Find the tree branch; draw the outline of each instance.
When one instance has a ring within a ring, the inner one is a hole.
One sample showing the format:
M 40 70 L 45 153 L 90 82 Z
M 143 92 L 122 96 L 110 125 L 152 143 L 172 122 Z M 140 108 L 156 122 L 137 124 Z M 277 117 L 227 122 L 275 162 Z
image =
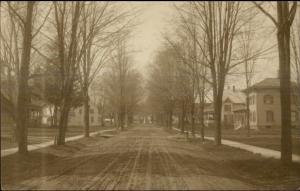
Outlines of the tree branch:
M 275 17 L 271 17 L 273 16 L 264 9 L 257 3 L 254 1 L 253 2 L 257 8 L 261 11 L 270 19 L 271 19 L 271 21 L 276 25 L 274 26 L 278 27 L 278 23 L 277 22 L 274 18 Z

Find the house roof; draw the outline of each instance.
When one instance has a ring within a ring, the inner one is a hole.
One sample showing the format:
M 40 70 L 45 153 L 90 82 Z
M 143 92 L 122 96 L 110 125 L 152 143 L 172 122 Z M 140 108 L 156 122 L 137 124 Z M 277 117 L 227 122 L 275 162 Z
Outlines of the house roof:
M 245 98 L 246 100 L 244 93 L 243 93 L 240 91 L 224 90 L 223 101 L 223 103 L 227 100 L 229 99 L 233 103 L 233 111 L 242 111 L 246 109 L 245 102 Z M 214 107 L 212 103 L 206 103 L 205 106 L 204 110 L 207 114 L 208 113 L 214 112 Z
M 236 103 L 244 103 L 245 101 L 245 96 L 243 92 L 239 90 L 236 90 L 234 91 L 230 89 L 225 89 L 223 93 L 223 102 L 228 99 L 230 99 L 231 102 Z
M 267 78 L 253 85 L 247 89 L 243 90 L 245 91 L 249 90 L 252 91 L 250 90 L 261 89 L 279 89 L 280 87 L 280 79 L 278 78 Z M 291 82 L 291 84 L 293 87 L 297 87 L 297 84 L 295 82 Z
M 255 88 L 261 89 L 268 88 L 279 88 L 280 86 L 280 82 L 279 78 L 267 78 L 257 83 L 250 87 Z
M 223 94 L 222 102 L 224 102 L 229 99 L 232 103 L 245 103 L 246 98 L 244 92 L 240 90 L 236 89 L 235 90 L 231 89 L 224 89 Z M 205 99 L 206 103 L 212 103 L 213 101 L 213 92 L 211 91 L 210 90 L 207 94 Z M 199 103 L 198 95 L 195 102 L 198 103 Z

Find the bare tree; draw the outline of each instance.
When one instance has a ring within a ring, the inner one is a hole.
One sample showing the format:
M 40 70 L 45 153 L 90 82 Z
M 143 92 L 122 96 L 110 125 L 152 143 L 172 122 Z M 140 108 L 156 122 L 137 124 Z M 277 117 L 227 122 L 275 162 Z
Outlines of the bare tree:
M 290 2 L 277 2 L 277 20 L 266 10 L 262 6 L 261 4 L 254 2 L 257 8 L 264 14 L 273 22 L 277 29 L 277 38 L 278 44 L 279 62 L 280 84 L 281 112 L 281 129 L 282 127 L 281 136 L 281 160 L 283 164 L 290 164 L 292 160 L 292 148 L 291 125 L 291 82 L 290 59 L 290 43 L 291 27 L 294 20 L 297 8 L 297 2 L 293 2 L 290 9 Z
M 81 14 L 82 8 L 82 2 L 53 2 L 54 7 L 55 27 L 56 30 L 59 62 L 62 79 L 61 106 L 59 124 L 58 138 L 57 143 L 59 145 L 65 145 L 65 135 L 68 121 L 68 117 L 71 106 L 71 99 L 75 77 L 78 72 L 78 66 L 80 58 L 83 55 L 78 53 L 78 40 L 79 36 L 78 31 L 79 19 Z
M 147 85 L 149 90 L 149 102 L 154 103 L 157 107 L 161 120 L 168 129 L 172 128 L 173 122 L 173 118 L 175 103 L 178 99 L 181 99 L 181 95 L 177 94 L 179 89 L 176 86 L 176 69 L 175 65 L 176 61 L 175 53 L 170 46 L 166 46 L 161 49 L 157 54 L 155 58 L 155 62 L 153 64 L 152 69 L 149 80 Z
M 28 81 L 31 76 L 30 72 L 31 72 L 33 62 L 32 57 L 33 40 L 43 27 L 46 20 L 47 19 L 51 9 L 48 12 L 44 18 L 43 16 L 42 23 L 38 26 L 33 24 L 40 21 L 41 16 L 37 14 L 38 8 L 37 3 L 33 2 L 28 2 L 24 3 L 18 2 L 7 2 L 5 6 L 1 4 L 1 13 L 5 12 L 9 14 L 5 15 L 8 19 L 3 22 L 1 20 L 1 45 L 4 45 L 1 49 L 1 61 L 5 62 L 8 69 L 7 76 L 8 74 L 8 84 L 12 86 L 9 87 L 9 97 L 13 106 L 12 115 L 16 122 L 16 131 L 18 143 L 18 151 L 21 155 L 27 153 L 27 131 L 30 112 L 27 105 L 30 103 L 30 94 L 28 85 Z M 3 26 L 8 23 L 8 28 Z M 16 87 L 15 91 L 12 87 Z M 4 31 L 3 28 L 7 28 Z
M 34 6 L 34 2 L 28 2 L 27 5 L 26 18 L 24 21 L 24 28 L 23 45 L 23 49 L 21 58 L 20 77 L 19 85 L 18 89 L 17 108 L 17 126 L 18 148 L 18 152 L 21 154 L 25 154 L 27 151 L 27 128 L 28 120 L 29 116 L 28 115 L 29 113 L 26 106 L 26 103 L 28 103 L 28 79 L 29 75 L 30 57 L 31 50 L 32 34 L 32 15 Z
M 195 104 L 197 98 L 199 102 L 198 115 L 201 129 L 200 130 L 202 136 L 202 141 L 204 141 L 204 104 L 205 100 L 204 98 L 207 90 L 206 83 L 211 83 L 208 79 L 207 71 L 204 57 L 201 48 L 204 50 L 206 49 L 198 45 L 199 39 L 203 38 L 198 28 L 196 20 L 194 11 L 190 10 L 192 4 L 188 3 L 187 5 L 187 10 L 182 9 L 176 6 L 175 7 L 179 14 L 180 18 L 178 19 L 179 23 L 178 24 L 179 30 L 181 34 L 176 34 L 181 38 L 183 43 L 189 43 L 189 46 L 184 49 L 190 53 L 186 53 L 191 56 L 184 56 L 183 51 L 180 51 L 180 46 L 176 46 L 171 40 L 166 37 L 167 40 L 172 46 L 182 60 L 182 63 L 187 66 L 189 71 L 189 75 L 191 80 L 191 109 L 191 120 L 192 124 L 191 127 L 193 136 L 195 132 L 194 122 L 196 109 Z M 186 18 L 183 14 L 187 11 L 191 11 L 191 14 L 186 14 Z
M 221 122 L 222 100 L 225 81 L 229 70 L 237 64 L 232 64 L 232 57 L 233 41 L 237 31 L 237 27 L 239 20 L 240 3 L 236 2 L 215 2 L 211 3 L 205 2 L 191 2 L 187 9 L 188 15 L 193 14 L 201 30 L 203 39 L 202 43 L 197 39 L 195 39 L 205 59 L 205 65 L 210 69 L 211 82 L 213 89 L 214 104 L 216 128 L 215 140 L 217 145 L 221 145 Z M 193 34 L 193 30 L 187 19 L 184 15 L 182 9 L 178 9 L 181 18 L 190 33 Z M 204 45 L 207 50 L 206 52 L 204 49 Z
M 239 52 L 241 56 L 245 61 L 243 65 L 244 69 L 242 71 L 244 72 L 242 72 L 245 78 L 246 90 L 245 92 L 246 96 L 246 123 L 247 135 L 249 138 L 250 134 L 250 101 L 248 88 L 252 85 L 253 77 L 254 77 L 255 63 L 255 58 L 251 59 L 248 59 L 258 51 L 254 44 L 255 40 L 255 30 L 254 26 L 253 21 L 249 21 L 247 22 L 249 23 L 244 26 L 238 39 L 240 45 Z M 250 14 L 254 17 L 256 15 Z
M 84 95 L 84 111 L 85 133 L 85 137 L 89 137 L 89 89 L 90 85 L 97 74 L 103 67 L 108 54 L 106 54 L 107 47 L 104 45 L 101 46 L 103 47 L 95 48 L 95 41 L 99 40 L 99 35 L 101 39 L 103 35 L 103 29 L 108 25 L 106 19 L 107 21 L 106 15 L 108 4 L 107 2 L 102 4 L 99 6 L 93 2 L 87 4 L 85 3 L 83 7 L 83 17 L 82 30 L 83 54 L 82 61 L 80 65 L 80 69 L 81 73 L 80 78 L 81 85 Z M 103 39 L 100 43 L 107 44 Z
M 129 28 L 133 26 L 132 18 L 134 15 L 134 10 L 122 10 L 116 6 L 112 2 L 108 2 L 98 3 L 91 2 L 89 3 L 85 3 L 83 7 L 82 17 L 82 50 L 83 54 L 80 66 L 81 80 L 81 84 L 85 98 L 84 105 L 85 137 L 89 137 L 89 88 L 95 77 L 100 72 L 104 65 L 107 61 L 109 57 L 109 52 L 111 52 L 113 41 L 125 31 Z
M 127 119 L 128 125 L 132 124 L 133 122 L 133 117 L 134 115 L 137 111 L 139 105 L 143 97 L 143 88 L 142 83 L 143 79 L 140 73 L 134 70 L 131 70 L 128 75 L 128 80 L 126 88 L 127 90 L 127 98 L 126 107 Z
M 118 46 L 118 50 L 112 55 L 110 66 L 108 71 L 104 75 L 103 83 L 105 88 L 103 90 L 105 95 L 104 97 L 107 101 L 106 109 L 109 110 L 115 114 L 115 119 L 117 127 L 123 130 L 125 126 L 129 126 L 133 121 L 133 116 L 137 109 L 137 107 L 140 102 L 143 95 L 142 92 L 142 79 L 140 75 L 137 71 L 133 69 L 132 63 L 131 63 L 126 50 L 124 50 L 124 44 L 119 44 L 121 47 Z
M 300 111 L 300 95 L 299 91 L 300 85 L 300 12 L 298 11 L 293 25 L 291 35 L 291 39 L 292 57 L 292 75 L 296 81 L 297 87 L 295 87 L 293 92 L 296 92 L 294 96 L 293 97 L 295 103 L 296 103 L 298 110 L 299 113 Z M 298 3 L 298 9 L 300 5 Z
M 118 123 L 117 127 L 124 131 L 126 116 L 126 110 L 127 92 L 127 88 L 126 88 L 128 80 L 128 74 L 131 69 L 132 65 L 129 58 L 128 51 L 126 48 L 125 39 L 120 38 L 116 42 L 116 50 L 110 54 L 110 70 L 107 74 L 107 93 L 112 96 L 108 96 L 112 105 L 113 105 L 116 113 Z

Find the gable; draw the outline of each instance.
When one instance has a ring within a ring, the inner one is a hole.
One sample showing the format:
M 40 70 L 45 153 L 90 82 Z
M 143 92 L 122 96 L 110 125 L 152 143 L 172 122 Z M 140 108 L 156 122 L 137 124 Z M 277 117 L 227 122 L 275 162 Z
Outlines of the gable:
M 225 103 L 232 103 L 231 99 L 230 98 L 226 98 L 224 102 Z

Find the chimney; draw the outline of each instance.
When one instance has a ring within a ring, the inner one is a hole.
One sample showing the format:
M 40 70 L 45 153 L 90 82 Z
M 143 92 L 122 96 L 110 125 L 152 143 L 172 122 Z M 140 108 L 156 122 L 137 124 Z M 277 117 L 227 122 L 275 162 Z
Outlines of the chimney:
M 232 87 L 233 92 L 235 92 L 235 86 Z

